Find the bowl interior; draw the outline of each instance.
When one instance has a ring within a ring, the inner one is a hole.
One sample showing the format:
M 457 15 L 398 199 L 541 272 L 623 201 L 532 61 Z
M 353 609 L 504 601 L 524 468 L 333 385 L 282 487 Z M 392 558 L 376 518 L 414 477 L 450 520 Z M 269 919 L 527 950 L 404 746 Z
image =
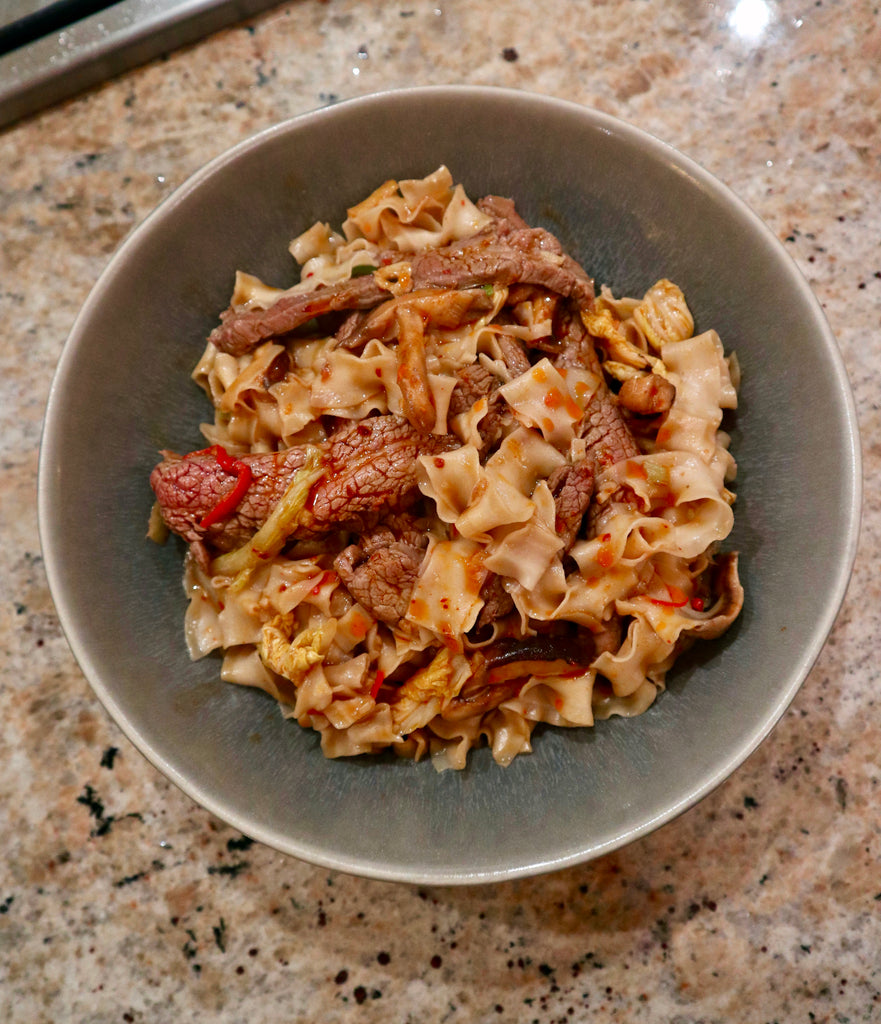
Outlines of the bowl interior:
M 441 884 L 492 880 L 564 866 L 610 850 L 672 818 L 719 783 L 754 749 L 786 708 L 819 651 L 842 599 L 855 551 L 859 497 L 858 447 L 852 401 L 834 340 L 810 291 L 776 239 L 738 200 L 693 163 L 651 138 L 599 113 L 555 100 L 499 90 L 448 87 L 389 93 L 315 112 L 265 132 L 210 164 L 169 199 L 127 240 L 99 281 L 74 326 L 56 373 L 46 417 L 40 471 L 40 521 L 50 585 L 71 647 L 106 709 L 147 757 L 200 804 L 257 840 L 315 863 L 374 877 Z M 527 221 L 549 227 L 596 278 L 619 294 L 640 294 L 661 276 L 682 286 L 701 330 L 715 326 L 744 369 L 740 408 L 728 423 L 739 467 L 735 530 L 726 547 L 740 550 L 747 597 L 743 615 L 728 634 L 682 661 L 653 709 L 637 719 L 604 721 L 591 730 L 538 730 L 533 752 L 501 770 L 480 750 L 465 772 L 438 774 L 429 766 L 382 757 L 330 762 L 322 757 L 315 736 L 284 720 L 266 695 L 219 682 L 216 659 L 190 663 L 183 640 L 182 548 L 176 542 L 160 548 L 144 540 L 152 496 L 147 479 L 161 447 L 184 451 L 201 446 L 198 423 L 209 416 L 206 402 L 188 376 L 241 268 L 284 286 L 296 278 L 287 242 L 318 219 L 340 224 L 347 208 L 389 177 L 421 177 L 444 162 L 473 198 L 491 192 L 512 196 Z M 823 481 L 805 501 L 805 483 Z

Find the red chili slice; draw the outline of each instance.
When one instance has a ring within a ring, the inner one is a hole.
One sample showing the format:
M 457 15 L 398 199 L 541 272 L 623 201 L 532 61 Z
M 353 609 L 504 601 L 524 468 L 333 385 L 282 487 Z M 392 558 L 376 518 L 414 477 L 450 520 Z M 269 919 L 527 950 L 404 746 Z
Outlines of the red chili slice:
M 213 455 L 218 464 L 223 471 L 236 476 L 236 482 L 232 490 L 215 505 L 201 520 L 199 524 L 200 528 L 205 529 L 232 514 L 241 502 L 252 481 L 252 473 L 250 467 L 240 460 L 234 458 L 220 445 L 214 445 L 191 455 Z
M 382 670 L 378 670 L 375 679 L 371 688 L 370 695 L 375 701 L 382 686 L 383 685 L 385 676 Z

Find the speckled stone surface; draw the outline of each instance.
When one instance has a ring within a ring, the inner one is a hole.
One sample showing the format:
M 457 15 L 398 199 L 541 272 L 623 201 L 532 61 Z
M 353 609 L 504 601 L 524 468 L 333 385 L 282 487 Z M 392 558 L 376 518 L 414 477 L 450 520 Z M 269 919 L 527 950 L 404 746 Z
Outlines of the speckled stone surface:
M 290 2 L 0 133 L 0 712 L 0 1019 L 17 1022 L 316 1021 L 448 1022 L 533 1021 L 781 1022 L 881 1021 L 881 709 L 879 701 L 881 506 L 881 18 L 877 4 L 855 0 L 573 2 L 444 0 Z M 74 316 L 119 241 L 164 197 L 205 161 L 255 131 L 291 115 L 366 92 L 430 82 L 484 83 L 529 89 L 597 106 L 656 134 L 700 162 L 747 200 L 789 249 L 825 308 L 854 385 L 863 436 L 866 495 L 861 543 L 851 587 L 829 641 L 796 700 L 772 735 L 734 776 L 701 804 L 652 835 L 593 863 L 535 879 L 470 889 L 415 888 L 327 873 L 252 843 L 195 806 L 143 759 L 100 708 L 65 644 L 46 585 L 36 524 L 35 495 L 40 426 L 53 369 Z

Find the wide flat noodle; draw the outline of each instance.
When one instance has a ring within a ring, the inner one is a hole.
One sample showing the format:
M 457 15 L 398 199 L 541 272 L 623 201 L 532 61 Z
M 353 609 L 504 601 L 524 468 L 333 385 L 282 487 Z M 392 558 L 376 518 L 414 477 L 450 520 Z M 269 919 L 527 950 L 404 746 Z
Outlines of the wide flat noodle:
M 735 462 L 721 426 L 724 412 L 736 408 L 739 371 L 712 328 L 694 336 L 694 319 L 680 288 L 662 277 L 639 298 L 615 296 L 604 286 L 591 306 L 577 309 L 551 290 L 497 282 L 412 291 L 407 276 L 410 255 L 486 233 L 507 208 L 496 199 L 482 210 L 442 166 L 425 178 L 386 182 L 350 210 L 340 230 L 318 222 L 290 243 L 302 277 L 291 289 L 276 288 L 245 272 L 238 273 L 230 305 L 237 312 L 268 309 L 286 295 L 319 290 L 374 271 L 387 287 L 384 300 L 335 335 L 339 322 L 311 323 L 235 357 L 208 343 L 192 374 L 213 405 L 214 420 L 202 426 L 206 438 L 238 458 L 302 446 L 314 454 L 340 426 L 414 417 L 413 374 L 422 390 L 419 430 L 444 444 L 416 457 L 408 506 L 364 518 L 364 529 L 291 537 L 235 573 L 219 571 L 232 556 L 210 557 L 195 543 L 185 563 L 186 640 L 193 659 L 220 651 L 223 680 L 262 689 L 296 722 L 318 733 L 325 757 L 346 757 L 392 749 L 403 757 L 429 757 L 439 770 L 464 768 L 470 750 L 485 743 L 500 766 L 529 751 L 537 722 L 561 728 L 590 727 L 597 718 L 642 714 L 655 700 L 680 652 L 698 637 L 719 635 L 736 613 L 737 586 L 720 590 L 715 555 L 733 527 Z M 618 384 L 651 374 L 675 388 L 669 408 L 634 425 L 634 455 L 609 464 L 591 454 L 597 401 L 614 417 Z M 373 597 L 376 583 L 403 580 L 398 617 L 380 611 Z M 565 318 L 587 331 L 583 362 L 558 356 L 578 334 Z M 566 259 L 542 242 L 540 259 L 559 269 Z M 465 386 L 475 389 L 465 409 L 460 397 Z M 583 508 L 578 487 L 590 488 Z M 575 530 L 565 533 L 574 506 Z M 518 659 L 504 653 L 522 644 Z

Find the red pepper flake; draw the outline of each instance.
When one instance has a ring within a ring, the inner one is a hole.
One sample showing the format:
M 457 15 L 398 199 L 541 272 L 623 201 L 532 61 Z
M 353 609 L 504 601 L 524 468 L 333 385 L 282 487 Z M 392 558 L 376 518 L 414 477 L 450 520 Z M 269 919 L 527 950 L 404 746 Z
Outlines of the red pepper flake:
M 370 695 L 374 701 L 376 700 L 379 692 L 384 682 L 385 676 L 383 671 L 378 669 L 376 676 L 370 690 Z
M 445 465 L 445 461 L 442 457 L 438 456 L 434 458 L 434 465 L 438 468 L 443 468 Z
M 310 593 L 314 596 L 319 595 L 323 587 L 329 583 L 336 580 L 337 578 L 335 573 L 331 571 L 325 571 L 319 579 L 318 583 L 313 587 Z
M 692 609 L 698 612 L 702 612 L 704 609 L 704 600 L 699 597 L 692 597 L 690 604 Z
M 250 467 L 240 460 L 234 458 L 220 445 L 214 445 L 193 455 L 211 454 L 223 471 L 236 476 L 236 482 L 231 491 L 214 506 L 201 520 L 198 524 L 200 528 L 205 529 L 232 514 L 241 502 L 252 481 L 252 473 Z

